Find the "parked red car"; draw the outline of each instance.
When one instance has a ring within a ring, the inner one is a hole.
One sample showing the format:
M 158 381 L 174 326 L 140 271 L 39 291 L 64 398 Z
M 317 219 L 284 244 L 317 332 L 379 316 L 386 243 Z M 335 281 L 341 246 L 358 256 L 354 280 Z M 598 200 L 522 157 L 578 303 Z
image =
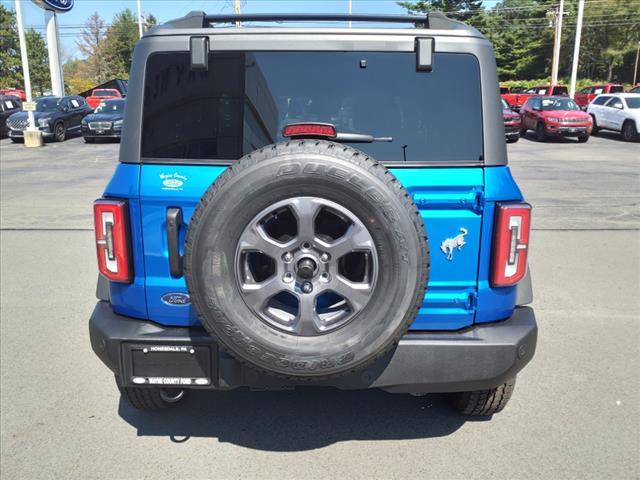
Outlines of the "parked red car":
M 519 110 L 526 101 L 533 96 L 541 95 L 554 96 L 564 96 L 568 95 L 568 90 L 566 86 L 562 85 L 543 85 L 541 86 L 537 86 L 518 93 L 514 92 L 515 89 L 511 89 L 511 92 L 502 96 L 512 109 Z
M 521 117 L 519 114 L 512 111 L 506 101 L 502 98 L 503 112 L 503 116 L 505 132 L 505 135 L 507 143 L 514 143 L 518 141 L 520 136 L 521 121 Z
M 598 85 L 593 85 L 584 88 L 575 94 L 574 99 L 578 106 L 584 110 L 587 108 L 587 107 L 595 97 L 601 94 L 618 93 L 622 93 L 624 90 L 624 86 L 619 84 L 602 84 Z
M 580 143 L 587 142 L 594 126 L 590 115 L 580 109 L 573 99 L 564 96 L 536 96 L 529 98 L 521 110 L 522 122 L 520 134 L 525 135 L 528 129 L 534 130 L 538 141 L 543 141 L 550 137 L 577 137 Z
M 10 96 L 14 96 L 20 98 L 21 101 L 26 101 L 26 94 L 24 90 L 13 88 L 9 88 L 7 89 L 0 89 L 0 95 Z
M 101 102 L 107 100 L 115 98 L 122 98 L 122 94 L 118 90 L 114 89 L 94 89 L 91 96 L 87 97 L 86 100 L 87 104 L 93 109 L 97 108 Z

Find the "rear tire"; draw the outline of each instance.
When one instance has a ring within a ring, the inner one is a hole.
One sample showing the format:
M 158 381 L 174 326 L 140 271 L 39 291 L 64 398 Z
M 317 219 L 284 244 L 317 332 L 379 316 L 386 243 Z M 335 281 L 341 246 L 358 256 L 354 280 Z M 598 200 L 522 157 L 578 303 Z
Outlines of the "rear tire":
M 11 138 L 12 143 L 23 143 L 23 139 L 21 138 Z
M 139 410 L 148 411 L 164 411 L 175 405 L 184 398 L 185 390 L 177 389 L 164 389 L 157 387 L 124 387 L 118 386 L 122 398 L 131 406 Z
M 86 143 L 95 143 L 95 139 L 94 138 L 84 137 L 85 144 Z
M 520 137 L 515 137 L 507 139 L 507 143 L 514 143 L 518 142 L 519 138 Z
M 448 394 L 448 400 L 451 406 L 463 415 L 478 416 L 485 416 L 494 414 L 502 411 L 510 399 L 514 390 L 516 379 L 514 378 L 493 389 L 481 390 L 466 392 L 460 392 Z
M 589 139 L 589 135 L 580 135 L 582 136 L 578 136 L 578 142 L 581 143 L 586 143 Z
M 537 141 L 541 142 L 546 141 L 547 137 L 543 123 L 538 123 L 536 126 L 536 137 Z
M 623 124 L 622 131 L 622 135 L 624 140 L 628 142 L 632 142 L 638 140 L 638 133 L 635 125 L 633 121 L 628 120 Z

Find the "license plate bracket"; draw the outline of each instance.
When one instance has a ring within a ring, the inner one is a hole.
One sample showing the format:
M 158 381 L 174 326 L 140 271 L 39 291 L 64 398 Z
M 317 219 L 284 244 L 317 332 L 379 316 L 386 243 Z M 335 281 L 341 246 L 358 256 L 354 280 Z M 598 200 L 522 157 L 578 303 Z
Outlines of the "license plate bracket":
M 148 344 L 124 344 L 123 349 L 123 363 L 125 378 L 130 384 L 137 385 L 179 387 L 183 386 L 196 387 L 205 387 L 212 384 L 212 372 L 214 371 L 212 350 L 210 346 L 204 345 Z

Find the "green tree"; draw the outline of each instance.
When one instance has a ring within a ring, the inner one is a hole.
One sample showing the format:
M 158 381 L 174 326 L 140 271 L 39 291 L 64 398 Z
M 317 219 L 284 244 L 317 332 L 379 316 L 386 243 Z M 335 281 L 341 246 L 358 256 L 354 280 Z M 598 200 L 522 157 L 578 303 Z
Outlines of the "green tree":
M 503 80 L 546 77 L 549 73 L 552 55 L 554 31 L 548 14 L 552 11 L 547 1 L 535 0 L 504 0 L 492 8 L 475 17 L 473 23 L 493 44 L 500 79 Z
M 18 87 L 22 85 L 22 76 L 20 55 L 18 35 L 15 15 L 13 11 L 0 4 L 0 88 Z
M 30 29 L 25 32 L 25 38 L 27 46 L 32 93 L 34 95 L 43 95 L 46 91 L 51 89 L 51 80 L 47 47 L 45 42 L 41 35 L 33 29 Z
M 584 16 L 584 23 L 580 56 L 580 73 L 593 78 L 601 78 L 611 82 L 616 75 L 616 71 L 631 71 L 632 67 L 625 69 L 624 60 L 632 61 L 633 55 L 640 41 L 640 0 L 608 0 L 599 2 L 586 2 Z M 631 81 L 632 77 L 626 80 Z
M 20 48 L 15 13 L 0 4 L 0 88 L 24 88 L 24 79 L 22 69 Z M 41 95 L 50 88 L 50 76 L 47 47 L 41 35 L 32 28 L 25 32 L 30 73 L 33 95 Z
M 149 30 L 153 26 L 157 25 L 157 21 L 156 17 L 152 14 L 146 14 L 148 15 L 144 16 L 143 23 L 143 31 L 145 32 Z
M 449 16 L 461 20 L 467 20 L 480 12 L 482 5 L 482 0 L 418 0 L 416 1 L 401 1 L 397 3 L 411 13 L 425 13 L 436 10 L 444 12 Z
M 106 30 L 103 54 L 106 61 L 105 66 L 108 78 L 119 78 L 128 79 L 129 72 L 131 65 L 134 47 L 139 38 L 139 32 L 136 17 L 130 9 L 125 9 L 115 15 L 111 24 Z

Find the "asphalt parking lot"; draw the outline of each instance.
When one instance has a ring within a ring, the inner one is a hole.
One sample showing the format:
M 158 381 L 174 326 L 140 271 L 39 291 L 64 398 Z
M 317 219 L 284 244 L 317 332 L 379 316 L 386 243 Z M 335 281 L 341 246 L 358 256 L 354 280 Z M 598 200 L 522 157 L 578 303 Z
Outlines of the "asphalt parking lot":
M 117 162 L 118 144 L 85 144 L 77 138 L 35 150 L 0 140 L 1 301 L 0 306 L 0 476 L 7 479 L 62 478 L 410 478 L 639 478 L 640 469 L 640 143 L 626 144 L 613 135 L 592 137 L 586 145 L 564 140 L 541 144 L 528 137 L 509 147 L 511 168 L 528 201 L 534 205 L 531 264 L 539 335 L 537 355 L 519 377 L 512 403 L 491 421 L 466 419 L 449 411 L 439 396 L 414 397 L 374 391 L 348 392 L 327 389 L 272 392 L 199 393 L 190 396 L 181 408 L 166 414 L 141 414 L 120 401 L 112 378 L 90 349 L 86 324 L 95 302 L 96 265 L 90 204 L 102 191 Z

